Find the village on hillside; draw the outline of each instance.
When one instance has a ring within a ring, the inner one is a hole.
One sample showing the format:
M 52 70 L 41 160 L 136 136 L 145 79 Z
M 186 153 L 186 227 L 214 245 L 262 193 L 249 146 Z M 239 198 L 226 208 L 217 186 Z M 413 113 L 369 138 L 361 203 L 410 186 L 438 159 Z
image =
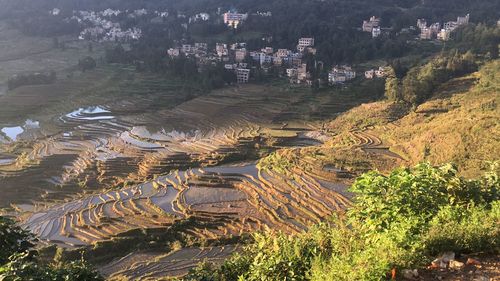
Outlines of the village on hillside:
M 297 45 L 294 49 L 266 47 L 257 50 L 249 50 L 247 42 L 221 42 L 210 45 L 206 42 L 177 42 L 175 46 L 166 50 L 166 55 L 172 59 L 182 57 L 194 58 L 199 66 L 223 64 L 225 70 L 234 72 L 238 84 L 249 83 L 254 69 L 258 68 L 267 74 L 272 68 L 277 69 L 280 76 L 286 77 L 291 84 L 307 85 L 311 86 L 315 81 L 310 69 L 323 68 L 323 62 L 315 60 L 307 60 L 307 58 L 314 57 L 318 51 L 313 37 L 297 38 Z M 138 40 L 143 33 L 139 27 L 122 28 L 119 23 L 112 21 L 118 17 L 132 18 L 148 15 L 152 16 L 152 22 L 161 21 L 172 15 L 167 11 L 149 11 L 145 9 L 130 11 L 123 11 L 108 9 L 100 12 L 86 11 L 74 11 L 72 17 L 67 19 L 75 21 L 85 27 L 79 36 L 80 40 L 119 42 L 127 42 Z M 458 17 L 456 21 L 449 21 L 442 24 L 438 22 L 429 25 L 425 19 L 418 19 L 415 27 L 404 28 L 401 32 L 406 32 L 420 30 L 417 40 L 433 40 L 446 41 L 450 40 L 452 32 L 461 26 L 469 24 L 470 15 Z M 319 84 L 325 82 L 329 85 L 343 84 L 358 77 L 357 71 L 363 71 L 365 79 L 383 78 L 387 72 L 384 66 L 373 69 L 357 69 L 350 65 L 335 65 L 328 71 L 327 82 L 317 78 Z M 270 11 L 258 12 L 252 14 L 242 13 L 232 10 L 225 12 L 220 7 L 217 12 L 218 20 L 223 22 L 230 29 L 237 30 L 252 16 L 259 17 L 273 17 Z M 380 38 L 390 33 L 391 28 L 381 27 L 382 19 L 373 15 L 370 19 L 363 21 L 360 31 L 370 33 L 373 39 Z M 174 17 L 185 19 L 187 23 L 182 26 L 187 30 L 188 24 L 208 22 L 214 20 L 213 15 L 203 12 L 189 17 L 179 12 Z M 54 15 L 58 15 L 60 11 L 57 8 L 49 12 Z

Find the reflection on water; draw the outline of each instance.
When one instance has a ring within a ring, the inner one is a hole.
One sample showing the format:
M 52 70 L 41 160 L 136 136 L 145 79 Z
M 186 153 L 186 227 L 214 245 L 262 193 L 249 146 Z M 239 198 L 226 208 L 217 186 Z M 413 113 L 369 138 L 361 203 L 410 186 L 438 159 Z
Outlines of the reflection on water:
M 21 126 L 18 126 L 14 127 L 5 127 L 1 129 L 1 132 L 7 136 L 10 140 L 15 141 L 16 141 L 18 136 L 24 132 L 24 130 Z
M 16 141 L 20 135 L 26 131 L 27 130 L 32 130 L 40 128 L 40 123 L 37 121 L 35 121 L 28 119 L 23 126 L 5 127 L 4 127 L 0 130 L 8 139 L 12 141 Z
M 5 165 L 9 165 L 15 162 L 15 159 L 0 159 L 0 166 Z
M 88 120 L 108 120 L 116 118 L 110 114 L 112 112 L 100 106 L 90 106 L 92 107 L 80 108 L 72 112 L 65 115 L 66 117 L 71 119 Z

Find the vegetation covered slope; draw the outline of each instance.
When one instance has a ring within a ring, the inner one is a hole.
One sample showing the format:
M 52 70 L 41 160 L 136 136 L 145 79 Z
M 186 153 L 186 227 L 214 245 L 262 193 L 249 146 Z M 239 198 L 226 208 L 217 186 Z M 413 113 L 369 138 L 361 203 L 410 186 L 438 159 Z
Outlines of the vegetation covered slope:
M 382 280 L 391 275 L 391 270 L 395 276 L 404 269 L 419 267 L 429 262 L 436 254 L 451 250 L 458 254 L 477 252 L 499 253 L 500 248 L 499 239 L 500 202 L 498 198 L 499 179 L 497 173 L 488 173 L 476 180 L 467 180 L 459 176 L 456 168 L 449 164 L 434 168 L 428 164 L 421 164 L 411 169 L 395 169 L 388 177 L 375 172 L 367 173 L 356 180 L 351 189 L 356 195 L 352 206 L 345 216 L 340 216 L 327 223 L 321 224 L 300 235 L 294 236 L 272 233 L 254 235 L 255 243 L 247 247 L 245 251 L 226 262 L 220 268 L 212 269 L 210 264 L 202 264 L 184 280 Z
M 0 216 L 0 280 L 7 281 L 21 281 L 26 280 L 49 281 L 94 281 L 104 280 L 98 273 L 82 261 L 78 261 L 66 263 L 55 260 L 50 264 L 43 264 L 39 258 L 37 252 L 34 248 L 36 242 L 33 236 L 26 231 L 15 225 L 14 221 L 8 218 Z
M 488 166 L 488 161 L 500 159 L 500 152 L 498 148 L 500 132 L 500 111 L 498 107 L 500 100 L 500 80 L 498 76 L 500 72 L 500 61 L 496 60 L 483 67 L 479 72 L 469 76 L 455 79 L 442 85 L 431 99 L 418 107 L 415 111 L 395 122 L 385 130 L 380 129 L 376 130 L 382 137 L 392 143 L 391 147 L 402 155 L 412 164 L 425 160 L 435 164 L 451 161 L 459 165 L 464 175 L 473 176 L 478 174 Z
M 328 127 L 335 135 L 328 145 L 332 147 L 351 147 L 355 142 L 352 136 L 352 131 L 362 131 L 366 134 L 377 136 L 385 146 L 403 158 L 407 165 L 414 165 L 422 161 L 428 161 L 434 164 L 450 162 L 456 163 L 464 176 L 477 176 L 490 166 L 490 162 L 500 159 L 500 153 L 498 149 L 500 130 L 499 124 L 500 114 L 498 107 L 500 96 L 500 80 L 497 76 L 500 72 L 500 60 L 495 60 L 484 65 L 478 72 L 453 79 L 439 86 L 432 96 L 413 110 L 404 103 L 395 103 L 384 101 L 362 105 L 347 112 L 330 123 Z M 380 170 L 386 170 L 394 167 L 374 167 Z

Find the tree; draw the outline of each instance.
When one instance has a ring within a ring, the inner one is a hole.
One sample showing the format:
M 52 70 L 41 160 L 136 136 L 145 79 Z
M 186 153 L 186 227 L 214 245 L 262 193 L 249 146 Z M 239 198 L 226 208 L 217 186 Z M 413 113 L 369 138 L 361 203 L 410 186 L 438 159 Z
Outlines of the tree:
M 7 281 L 21 281 L 25 280 L 48 281 L 98 281 L 105 280 L 101 276 L 84 261 L 62 262 L 56 264 L 44 265 L 37 258 L 37 252 L 34 248 L 35 242 L 35 238 L 28 232 L 17 226 L 14 221 L 8 218 L 0 216 L 0 280 Z
M 34 244 L 34 237 L 29 234 L 28 232 L 17 226 L 16 226 L 14 221 L 6 217 L 0 217 L 0 265 L 8 262 L 10 256 L 16 253 L 28 251 Z
M 392 67 L 388 67 L 386 71 L 387 73 L 387 77 L 385 85 L 385 96 L 388 100 L 393 101 L 399 101 L 401 100 L 400 91 L 399 80 L 396 76 L 394 69 Z

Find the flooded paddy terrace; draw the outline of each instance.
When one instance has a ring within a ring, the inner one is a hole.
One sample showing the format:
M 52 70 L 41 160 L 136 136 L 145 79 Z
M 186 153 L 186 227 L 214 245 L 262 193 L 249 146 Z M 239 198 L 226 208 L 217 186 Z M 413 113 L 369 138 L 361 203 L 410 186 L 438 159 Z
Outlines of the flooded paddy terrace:
M 334 178 L 319 177 L 305 170 L 290 170 L 288 174 L 258 167 L 255 162 L 244 162 L 262 156 L 280 147 L 299 147 L 320 145 L 329 136 L 320 129 L 319 122 L 296 122 L 301 118 L 294 105 L 300 97 L 293 93 L 254 85 L 217 91 L 185 101 L 169 93 L 160 104 L 157 95 L 130 95 L 123 99 L 113 99 L 91 105 L 83 105 L 75 100 L 53 109 L 43 109 L 29 117 L 36 121 L 1 123 L 0 168 L 0 184 L 4 195 L 0 200 L 0 206 L 6 213 L 18 215 L 23 226 L 38 236 L 42 242 L 67 248 L 84 247 L 115 239 L 138 229 L 156 229 L 167 232 L 189 218 L 208 223 L 184 227 L 179 231 L 195 240 L 203 241 L 223 239 L 269 229 L 277 229 L 292 233 L 298 232 L 344 208 L 350 203 L 345 195 L 330 187 L 346 188 Z M 101 269 L 105 274 L 112 275 L 119 271 L 125 276 L 158 276 L 160 264 L 166 264 L 169 259 L 160 259 L 156 265 L 123 258 L 131 252 L 126 252 L 115 261 L 113 269 Z M 172 267 L 171 276 L 181 273 L 194 266 L 196 262 L 187 262 L 186 266 Z M 222 254 L 213 254 L 214 261 L 227 255 L 226 250 L 221 250 Z M 269 96 L 268 90 L 277 90 L 276 94 Z

